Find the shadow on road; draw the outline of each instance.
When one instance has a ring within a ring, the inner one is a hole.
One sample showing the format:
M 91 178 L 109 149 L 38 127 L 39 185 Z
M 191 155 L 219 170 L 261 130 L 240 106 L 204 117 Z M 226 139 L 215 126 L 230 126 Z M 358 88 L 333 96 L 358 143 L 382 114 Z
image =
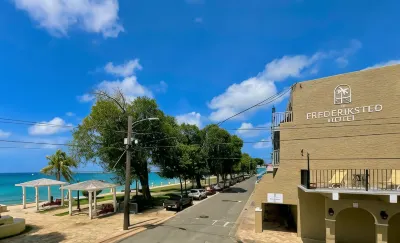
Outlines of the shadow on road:
M 223 193 L 244 193 L 248 191 L 242 188 L 236 187 L 232 187 L 230 188 L 229 188 L 222 192 Z

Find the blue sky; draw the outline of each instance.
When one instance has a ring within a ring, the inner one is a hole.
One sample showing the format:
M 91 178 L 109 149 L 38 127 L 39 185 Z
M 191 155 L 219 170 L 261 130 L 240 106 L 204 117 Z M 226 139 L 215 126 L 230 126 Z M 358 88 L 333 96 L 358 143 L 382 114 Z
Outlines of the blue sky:
M 179 122 L 188 122 L 202 126 L 223 120 L 233 114 L 285 89 L 295 82 L 359 70 L 369 67 L 400 63 L 400 33 L 396 24 L 400 19 L 397 11 L 400 7 L 399 1 L 332 1 L 284 0 L 280 1 L 258 0 L 176 0 L 172 1 L 158 0 L 96 0 L 69 1 L 65 0 L 8 0 L 0 2 L 0 56 L 1 76 L 0 117 L 75 126 L 89 113 L 92 104 L 90 92 L 98 88 L 109 90 L 119 86 L 131 99 L 141 95 L 153 96 L 165 112 L 176 117 Z M 46 164 L 45 155 L 53 153 L 57 146 L 40 146 L 41 149 L 0 149 L 0 172 L 25 172 L 38 171 Z M 0 122 L 0 139 L 56 143 L 64 143 L 71 138 L 70 130 L 59 127 L 41 127 Z M 222 124 L 226 128 L 265 126 L 270 122 L 271 106 L 266 105 Z M 244 150 L 254 156 L 266 158 L 270 156 L 270 143 L 246 144 Z M 243 132 L 239 135 L 246 141 L 258 141 L 269 138 L 269 132 Z M 286 105 L 285 99 L 275 103 L 277 109 L 283 111 Z M 0 142 L 0 147 L 28 145 Z M 80 170 L 99 170 L 98 166 L 90 165 Z

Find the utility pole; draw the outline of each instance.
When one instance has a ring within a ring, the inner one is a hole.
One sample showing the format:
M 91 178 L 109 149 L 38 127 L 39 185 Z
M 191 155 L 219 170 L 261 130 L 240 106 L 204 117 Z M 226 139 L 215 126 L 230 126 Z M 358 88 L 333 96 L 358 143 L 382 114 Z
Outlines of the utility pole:
M 131 166 L 131 150 L 132 122 L 132 116 L 128 116 L 128 132 L 127 136 L 126 155 L 126 177 L 125 186 L 124 207 L 124 220 L 123 229 L 127 231 L 130 224 L 129 216 L 130 212 L 129 207 L 130 192 Z

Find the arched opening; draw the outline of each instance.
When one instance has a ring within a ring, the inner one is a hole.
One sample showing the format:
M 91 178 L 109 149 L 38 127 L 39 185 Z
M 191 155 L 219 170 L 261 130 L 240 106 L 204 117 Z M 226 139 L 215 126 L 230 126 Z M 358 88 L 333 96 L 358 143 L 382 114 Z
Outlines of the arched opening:
M 400 242 L 400 230 L 399 232 L 400 224 L 400 213 L 393 215 L 390 219 L 388 223 L 389 224 L 388 233 L 389 242 Z
M 335 228 L 336 228 L 335 236 L 336 242 L 341 243 L 375 243 L 375 220 L 373 216 L 367 211 L 363 209 L 357 208 L 348 208 L 340 211 L 336 218 Z

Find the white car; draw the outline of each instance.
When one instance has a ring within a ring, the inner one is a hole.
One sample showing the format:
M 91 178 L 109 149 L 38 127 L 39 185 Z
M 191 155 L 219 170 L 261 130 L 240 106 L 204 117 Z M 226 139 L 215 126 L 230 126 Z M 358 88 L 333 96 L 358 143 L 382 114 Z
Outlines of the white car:
M 206 198 L 207 198 L 206 190 L 202 189 L 192 189 L 188 195 L 190 197 L 194 199 L 200 200 Z

